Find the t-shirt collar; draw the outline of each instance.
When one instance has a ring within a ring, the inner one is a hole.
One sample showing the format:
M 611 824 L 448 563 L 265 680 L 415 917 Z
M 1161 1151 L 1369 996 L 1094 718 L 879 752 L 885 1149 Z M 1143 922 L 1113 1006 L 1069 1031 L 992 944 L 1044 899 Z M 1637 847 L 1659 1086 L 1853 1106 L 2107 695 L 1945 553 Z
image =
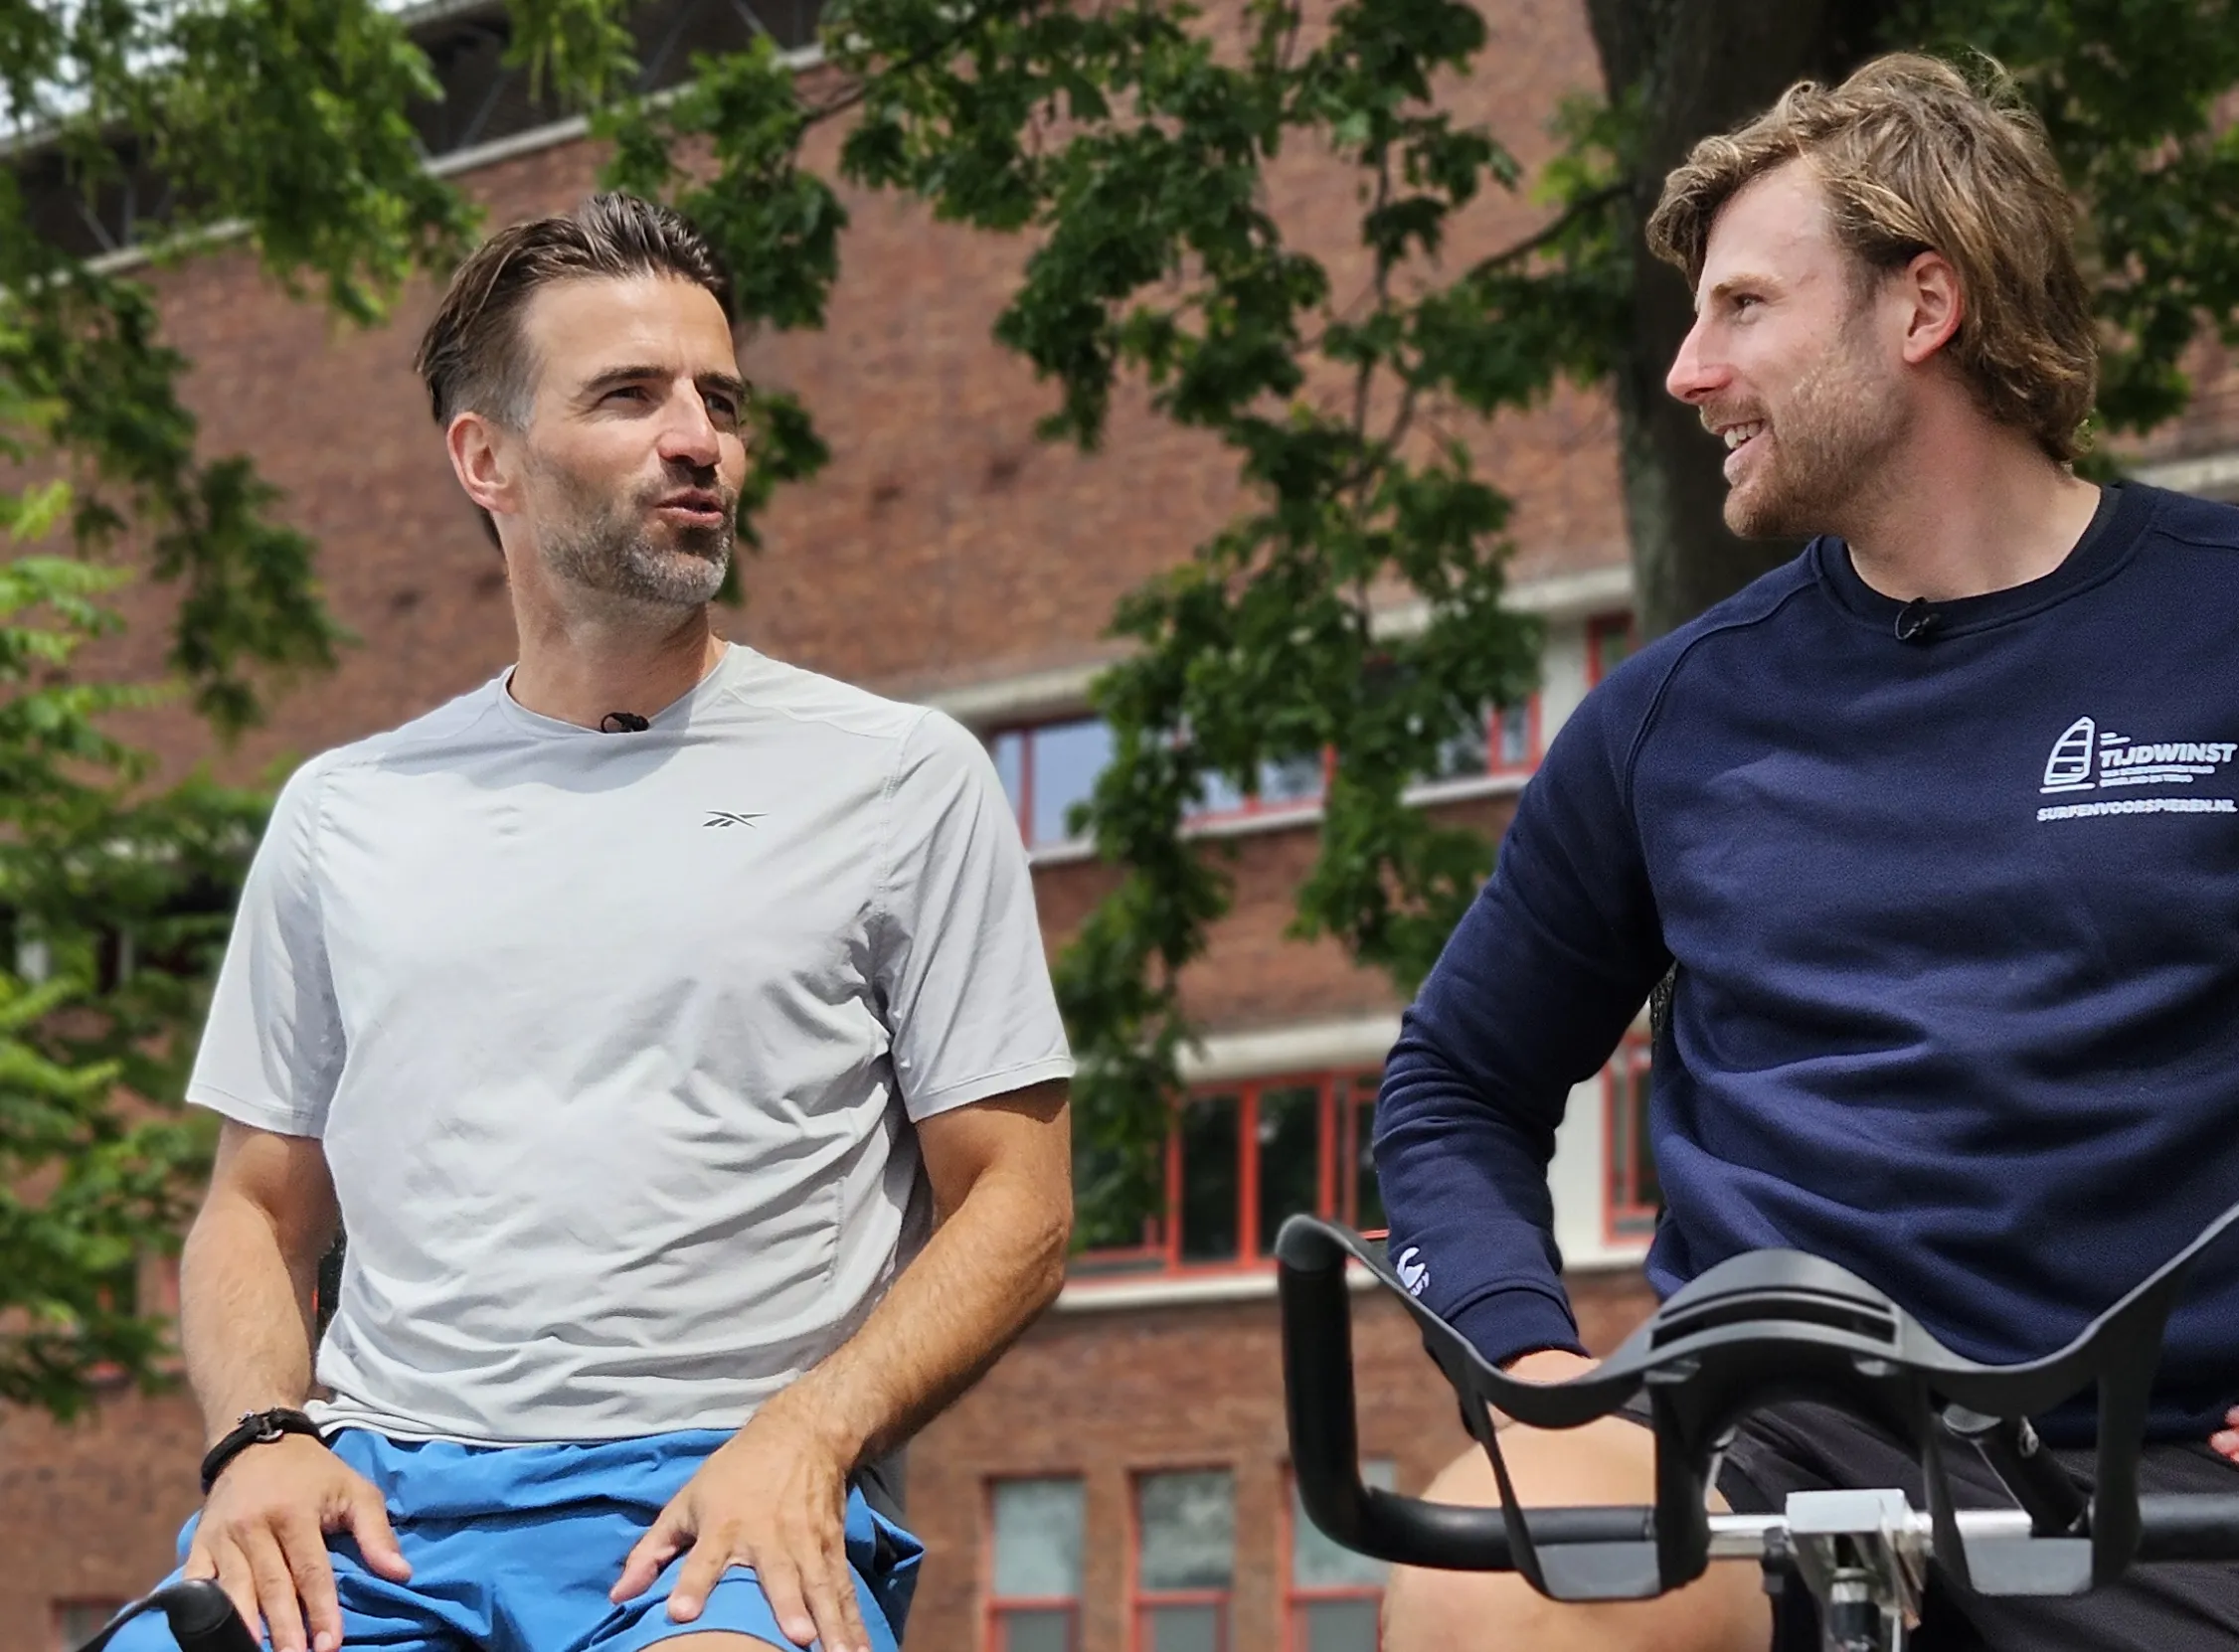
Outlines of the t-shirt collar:
M 2153 490 L 2117 482 L 2103 485 L 2096 513 L 2075 546 L 2056 568 L 2039 578 L 2004 589 L 1932 603 L 1938 638 L 1981 630 L 2033 614 L 2112 576 L 2129 558 L 2153 510 Z M 1820 536 L 1808 549 L 1820 579 L 1843 608 L 1894 636 L 1898 617 L 1911 603 L 1873 589 L 1855 571 L 1847 544 L 1835 536 Z
M 690 725 L 696 713 L 722 695 L 742 671 L 752 650 L 727 641 L 714 666 L 688 692 L 648 717 L 646 732 L 682 730 Z M 521 705 L 511 692 L 510 683 L 516 666 L 508 666 L 491 684 L 502 716 L 512 728 L 546 738 L 560 739 L 599 735 L 601 731 L 537 713 Z

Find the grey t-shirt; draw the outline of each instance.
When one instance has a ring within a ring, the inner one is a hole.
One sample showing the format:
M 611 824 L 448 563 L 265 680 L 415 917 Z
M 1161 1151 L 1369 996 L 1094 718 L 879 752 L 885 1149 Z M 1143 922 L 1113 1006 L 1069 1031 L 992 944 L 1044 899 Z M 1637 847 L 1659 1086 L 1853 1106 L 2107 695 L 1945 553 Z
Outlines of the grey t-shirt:
M 403 1436 L 519 1444 L 733 1426 L 854 1332 L 926 1236 L 930 1212 L 912 1122 L 1073 1072 L 1045 965 L 1020 834 L 986 755 L 945 715 L 884 700 L 733 645 L 703 683 L 637 734 L 603 735 L 528 713 L 498 680 L 404 728 L 316 757 L 288 781 L 251 871 L 187 1099 L 260 1129 L 322 1139 L 350 1239 L 336 1313 L 317 1358 L 327 1419 Z

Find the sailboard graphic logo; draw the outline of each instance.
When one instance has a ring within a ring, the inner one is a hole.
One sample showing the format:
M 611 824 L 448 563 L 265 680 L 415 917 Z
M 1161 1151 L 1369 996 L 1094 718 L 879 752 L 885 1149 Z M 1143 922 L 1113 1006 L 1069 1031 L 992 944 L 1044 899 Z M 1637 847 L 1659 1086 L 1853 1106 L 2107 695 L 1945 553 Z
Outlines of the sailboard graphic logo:
M 2098 791 L 2102 796 L 2089 801 L 2048 805 L 2037 810 L 2039 820 L 2085 818 L 2116 814 L 2239 813 L 2239 798 L 2168 795 L 2169 788 L 2196 788 L 2201 781 L 2212 781 L 2239 756 L 2239 741 L 2154 741 L 2101 728 L 2093 717 L 2083 715 L 2068 727 L 2054 743 L 2047 760 L 2040 789 L 2043 795 Z
M 2046 793 L 2091 789 L 2096 745 L 2096 721 L 2088 715 L 2079 718 L 2065 731 L 2053 746 L 2045 768 L 2041 790 Z

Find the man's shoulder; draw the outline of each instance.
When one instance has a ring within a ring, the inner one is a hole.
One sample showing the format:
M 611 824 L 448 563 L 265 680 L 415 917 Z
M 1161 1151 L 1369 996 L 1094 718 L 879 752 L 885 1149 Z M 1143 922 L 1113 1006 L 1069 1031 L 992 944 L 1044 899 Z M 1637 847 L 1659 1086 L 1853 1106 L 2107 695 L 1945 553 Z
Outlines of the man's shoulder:
M 1600 697 L 1613 708 L 1621 704 L 1635 713 L 1644 712 L 1669 681 L 1677 668 L 1707 645 L 1731 637 L 1746 637 L 1778 622 L 1795 608 L 1795 599 L 1816 587 L 1816 541 L 1802 553 L 1756 578 L 1745 587 L 1644 646 L 1620 664 L 1603 686 L 1611 692 Z
M 2125 485 L 2144 494 L 2152 507 L 2143 532 L 2147 540 L 2159 539 L 2201 549 L 2223 552 L 2239 552 L 2239 505 L 2134 482 Z M 2239 572 L 2239 558 L 2230 564 L 2234 572 Z
M 453 744 L 490 719 L 501 679 L 493 679 L 404 724 L 323 750 L 301 765 L 290 784 L 305 784 L 345 771 L 377 767 L 403 753 Z
M 929 714 L 926 707 L 887 697 L 841 679 L 755 652 L 732 683 L 729 698 L 735 709 L 748 715 L 775 718 L 831 731 L 836 736 L 890 742 L 904 738 Z

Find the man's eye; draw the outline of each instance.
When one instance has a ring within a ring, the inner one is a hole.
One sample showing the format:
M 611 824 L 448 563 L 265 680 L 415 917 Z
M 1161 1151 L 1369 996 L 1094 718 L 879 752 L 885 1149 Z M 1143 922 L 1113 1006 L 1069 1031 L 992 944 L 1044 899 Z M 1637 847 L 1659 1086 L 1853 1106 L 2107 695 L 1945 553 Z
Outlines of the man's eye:
M 606 395 L 607 400 L 622 398 L 642 401 L 647 399 L 647 393 L 642 386 L 622 386 L 609 391 Z

